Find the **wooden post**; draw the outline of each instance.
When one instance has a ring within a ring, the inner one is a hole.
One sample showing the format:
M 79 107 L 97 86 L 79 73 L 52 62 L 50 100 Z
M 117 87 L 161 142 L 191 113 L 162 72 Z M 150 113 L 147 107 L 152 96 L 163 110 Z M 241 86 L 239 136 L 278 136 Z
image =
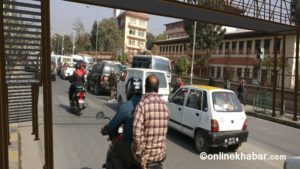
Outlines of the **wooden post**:
M 51 62 L 50 55 L 51 57 L 50 45 L 51 47 L 50 40 L 50 5 L 49 0 L 43 0 L 42 2 L 41 0 L 42 26 L 42 65 L 43 73 L 42 77 L 43 91 L 44 115 L 44 128 L 45 150 L 45 162 L 44 169 L 54 169 L 53 152 L 53 129 L 52 108 L 52 95 L 51 72 Z
M 5 67 L 5 57 L 4 40 L 4 36 L 3 15 L 3 3 L 0 8 L 0 38 L 2 42 L 0 44 L 0 94 L 0 144 L 0 168 L 3 169 L 8 169 L 9 167 L 8 152 L 8 137 L 7 139 L 8 134 L 7 125 L 8 127 L 7 110 L 7 104 L 8 106 L 7 99 L 8 101 L 7 95 L 7 91 Z
M 285 73 L 285 66 L 286 50 L 286 35 L 284 35 L 283 38 L 283 47 L 282 62 L 281 71 L 282 69 L 281 78 L 281 101 L 280 114 L 281 116 L 284 115 L 284 91 L 285 93 L 284 89 Z
M 295 78 L 294 95 L 294 116 L 293 120 L 296 121 L 297 121 L 297 109 L 298 105 L 297 107 L 298 99 L 298 77 L 299 71 L 298 73 L 299 65 L 299 34 L 300 32 L 298 27 L 296 37 L 296 54 L 295 71 Z
M 277 35 L 275 35 L 274 42 L 274 55 L 273 70 L 273 98 L 272 102 L 273 100 L 272 109 L 272 116 L 275 117 L 276 115 L 276 96 L 277 80 L 277 54 L 279 49 L 277 49 L 277 43 L 278 39 Z
M 39 88 L 38 84 L 34 84 L 33 86 L 32 84 L 32 122 L 33 130 L 32 134 L 36 135 L 34 140 L 41 140 L 39 139 L 39 135 L 38 118 L 38 100 L 39 92 Z

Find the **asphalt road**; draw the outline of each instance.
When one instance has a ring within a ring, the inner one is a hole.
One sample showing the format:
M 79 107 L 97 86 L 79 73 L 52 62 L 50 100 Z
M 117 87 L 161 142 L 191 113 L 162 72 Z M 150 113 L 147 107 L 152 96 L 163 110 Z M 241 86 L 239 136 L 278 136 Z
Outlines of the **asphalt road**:
M 102 119 L 96 119 L 95 116 L 99 111 L 103 111 L 108 116 L 112 117 L 115 113 L 116 103 L 108 103 L 109 94 L 102 96 L 98 96 L 88 93 L 87 96 L 88 107 L 83 111 L 81 116 L 74 115 L 68 111 L 68 94 L 69 82 L 61 80 L 57 77 L 57 81 L 53 82 L 53 95 L 54 145 L 54 157 L 55 169 L 100 169 L 105 160 L 106 153 L 109 143 L 106 136 L 101 136 L 99 130 L 109 121 Z M 168 134 L 167 153 L 167 158 L 164 164 L 164 169 L 197 169 L 201 168 L 220 169 L 283 169 L 283 160 L 274 161 L 252 160 L 201 160 L 195 150 L 191 139 L 173 130 L 169 130 Z M 237 153 L 251 154 L 252 153 L 262 153 L 270 155 L 274 154 L 278 155 L 295 156 L 300 155 L 300 130 L 274 123 L 252 117 L 248 117 L 248 122 L 250 135 L 247 143 L 243 144 L 237 151 Z M 210 153 L 213 155 L 223 151 L 226 154 L 234 154 L 234 152 L 230 152 L 224 147 L 222 148 L 213 148 Z

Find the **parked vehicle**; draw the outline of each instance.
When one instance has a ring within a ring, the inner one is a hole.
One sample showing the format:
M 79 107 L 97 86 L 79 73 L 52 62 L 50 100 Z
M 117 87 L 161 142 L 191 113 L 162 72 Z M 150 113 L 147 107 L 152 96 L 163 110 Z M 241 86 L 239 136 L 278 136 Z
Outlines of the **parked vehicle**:
M 169 99 L 168 105 L 171 111 L 169 123 L 169 127 L 173 128 L 186 135 L 194 139 L 195 148 L 199 152 L 208 152 L 209 147 L 226 146 L 231 150 L 236 150 L 240 147 L 242 143 L 247 141 L 248 136 L 247 123 L 247 118 L 242 106 L 234 92 L 229 90 L 208 86 L 193 85 L 191 86 L 185 86 L 177 90 L 175 94 Z
M 119 78 L 121 73 L 123 70 L 121 63 L 113 61 L 102 61 L 102 62 L 95 64 L 92 69 L 88 74 L 87 77 L 87 88 L 89 91 L 93 91 L 94 94 L 99 95 L 102 90 L 102 92 L 109 91 L 110 87 L 109 86 L 109 79 L 112 67 Z
M 158 94 L 164 101 L 168 101 L 168 97 L 170 93 L 169 88 L 169 82 L 168 84 L 166 73 L 162 71 L 150 69 L 134 68 L 127 68 L 124 72 L 121 78 L 118 83 L 117 90 L 117 95 L 118 103 L 120 104 L 126 101 L 127 101 L 126 89 L 126 85 L 128 81 L 131 77 L 135 77 L 141 79 L 142 81 L 142 85 L 144 88 L 145 84 L 145 81 L 148 76 L 152 74 L 154 74 L 158 77 L 159 81 L 159 89 Z M 142 89 L 143 93 L 144 95 L 145 93 L 145 88 Z
M 71 62 L 67 63 L 65 63 L 62 67 L 60 71 L 60 75 L 62 79 L 67 79 L 72 75 L 75 70 L 75 64 L 77 63 Z
M 82 55 L 72 55 L 72 57 L 74 62 L 83 61 L 88 64 L 94 63 L 92 62 L 94 61 L 92 57 L 92 56 L 84 54 Z
M 164 71 L 166 73 L 168 81 L 168 83 L 172 83 L 171 82 L 172 73 L 170 60 L 167 58 L 162 56 L 152 55 L 135 55 L 134 57 L 133 55 L 132 68 L 147 68 Z
M 63 66 L 67 63 L 73 62 L 73 58 L 71 56 L 59 55 L 58 54 L 58 59 L 57 70 L 57 74 L 60 75 L 61 75 L 61 70 Z
M 55 55 L 51 55 L 51 72 L 52 80 L 55 81 L 56 80 L 57 68 L 57 62 L 58 64 L 57 60 L 57 56 Z
M 87 104 L 86 105 L 85 98 L 85 91 L 84 86 L 77 86 L 76 85 L 77 89 L 74 93 L 71 101 L 71 112 L 73 112 L 75 114 L 81 115 L 81 110 L 85 109 Z

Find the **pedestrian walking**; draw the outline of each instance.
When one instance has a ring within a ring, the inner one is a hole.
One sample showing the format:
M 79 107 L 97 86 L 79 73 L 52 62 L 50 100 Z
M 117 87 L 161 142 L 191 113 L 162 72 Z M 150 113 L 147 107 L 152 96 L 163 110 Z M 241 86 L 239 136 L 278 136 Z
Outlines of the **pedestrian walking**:
M 110 98 L 109 102 L 110 102 L 114 101 L 116 92 L 117 82 L 117 76 L 113 68 L 112 67 L 111 72 L 109 78 L 110 94 Z
M 147 169 L 150 166 L 158 166 L 152 168 L 158 168 L 162 166 L 162 163 L 166 157 L 166 146 L 167 140 L 166 136 L 168 127 L 168 123 L 170 111 L 166 104 L 158 95 L 159 83 L 159 79 L 153 74 L 146 78 L 146 83 L 145 88 L 146 94 L 142 98 L 140 102 L 137 106 L 135 112 L 133 124 L 133 153 L 136 159 L 140 162 L 143 169 Z
M 230 89 L 230 81 L 227 79 L 225 79 L 224 82 L 224 89 Z
M 244 93 L 246 89 L 245 88 L 245 82 L 243 78 L 240 82 L 240 83 L 237 90 L 238 92 L 238 97 L 241 103 L 245 105 L 244 94 Z

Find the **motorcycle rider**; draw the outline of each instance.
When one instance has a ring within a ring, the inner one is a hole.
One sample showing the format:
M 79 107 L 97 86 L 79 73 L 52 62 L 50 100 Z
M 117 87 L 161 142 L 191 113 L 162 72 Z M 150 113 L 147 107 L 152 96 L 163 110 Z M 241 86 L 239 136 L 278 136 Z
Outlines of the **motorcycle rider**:
M 128 101 L 119 106 L 116 114 L 110 122 L 105 127 L 101 129 L 101 134 L 105 135 L 109 134 L 110 138 L 114 138 L 118 134 L 118 130 L 121 125 L 123 125 L 123 140 L 118 142 L 114 142 L 113 147 L 107 158 L 108 158 L 107 163 L 105 167 L 109 169 L 119 169 L 126 168 L 126 166 L 138 166 L 138 163 L 134 159 L 131 152 L 131 144 L 133 139 L 132 135 L 133 135 L 132 131 L 133 119 L 134 114 L 136 105 L 138 104 L 141 98 L 142 94 L 142 81 L 137 78 L 133 77 L 128 80 L 125 88 L 127 95 L 127 99 Z M 108 165 L 108 161 L 112 163 Z
M 84 70 L 84 65 L 83 61 L 78 61 L 80 62 L 77 62 L 75 66 L 75 70 L 69 80 L 71 83 L 69 90 L 69 99 L 70 105 L 71 107 L 74 92 L 77 90 L 77 86 L 83 86 L 85 82 L 85 78 L 84 77 L 86 73 L 85 68 Z

